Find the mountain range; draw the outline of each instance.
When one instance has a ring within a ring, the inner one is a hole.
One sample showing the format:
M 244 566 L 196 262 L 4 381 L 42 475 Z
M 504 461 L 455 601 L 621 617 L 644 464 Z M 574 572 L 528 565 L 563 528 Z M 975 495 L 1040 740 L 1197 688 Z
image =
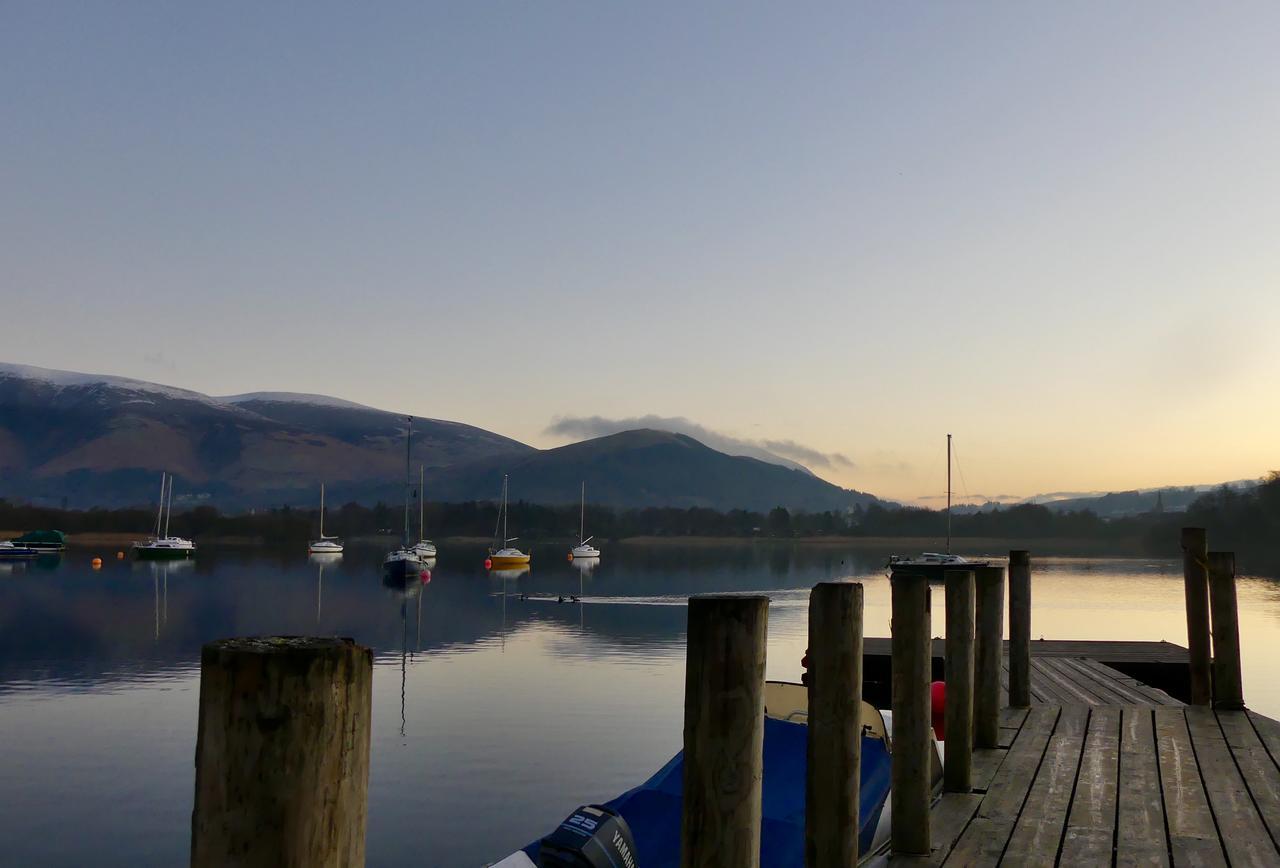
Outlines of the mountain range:
M 155 500 L 161 470 L 177 476 L 175 501 L 186 505 L 206 503 L 226 509 L 315 504 L 320 483 L 326 482 L 332 502 L 396 502 L 403 498 L 406 416 L 328 396 L 267 392 L 218 397 L 140 380 L 0 363 L 0 498 L 80 508 L 138 505 Z M 411 465 L 426 467 L 428 499 L 455 501 L 493 499 L 499 491 L 503 474 L 510 474 L 512 498 L 542 503 L 574 503 L 585 479 L 590 502 L 619 507 L 666 506 L 766 510 L 778 505 L 811 511 L 846 508 L 877 501 L 871 495 L 833 485 L 805 470 L 718 451 L 685 434 L 633 429 L 544 451 L 473 425 L 415 417 Z

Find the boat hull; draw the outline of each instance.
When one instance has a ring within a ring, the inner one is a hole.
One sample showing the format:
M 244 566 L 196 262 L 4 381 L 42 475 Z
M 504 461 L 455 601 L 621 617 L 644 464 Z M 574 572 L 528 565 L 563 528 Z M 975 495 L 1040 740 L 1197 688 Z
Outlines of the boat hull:
M 0 561 L 8 561 L 31 560 L 40 557 L 40 555 L 46 553 L 34 549 L 24 548 L 15 548 L 11 549 L 0 549 Z
M 417 559 L 396 559 L 384 561 L 384 573 L 388 578 L 399 579 L 406 579 L 418 577 L 423 565 Z
M 341 554 L 345 548 L 341 544 L 323 543 L 312 543 L 308 549 L 309 553 L 314 554 Z
M 135 558 L 142 560 L 185 560 L 194 557 L 196 549 L 183 549 L 135 547 L 133 551 Z
M 943 582 L 946 572 L 961 571 L 968 571 L 992 565 L 988 561 L 970 562 L 963 564 L 926 564 L 896 563 L 890 565 L 891 577 L 905 576 L 912 575 L 925 577 L 928 581 Z
M 491 555 L 489 559 L 493 569 L 498 569 L 516 567 L 530 564 L 531 556 L 526 554 L 518 556 L 502 555 Z

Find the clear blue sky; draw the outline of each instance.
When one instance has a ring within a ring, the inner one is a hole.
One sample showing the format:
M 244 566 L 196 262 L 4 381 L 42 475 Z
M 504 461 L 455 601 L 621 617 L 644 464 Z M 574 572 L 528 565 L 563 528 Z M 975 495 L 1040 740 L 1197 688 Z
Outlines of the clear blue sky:
M 956 432 L 969 492 L 993 495 L 1199 482 L 1258 475 L 1278 463 L 1280 352 L 1273 343 L 1280 307 L 1280 4 L 714 4 L 461 3 L 297 4 L 8 2 L 0 6 L 0 269 L 5 361 L 142 377 L 218 394 L 264 389 L 318 392 L 483 426 L 542 446 L 563 441 L 545 430 L 556 416 L 679 416 L 743 439 L 790 440 L 851 459 L 823 475 L 888 497 L 925 497 L 942 491 L 942 434 Z

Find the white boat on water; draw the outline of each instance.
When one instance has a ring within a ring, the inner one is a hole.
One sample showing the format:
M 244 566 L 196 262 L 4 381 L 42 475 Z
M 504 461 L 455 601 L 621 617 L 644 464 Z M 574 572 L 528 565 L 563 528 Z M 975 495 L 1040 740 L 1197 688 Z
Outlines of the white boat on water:
M 961 556 L 950 553 L 951 535 L 951 499 L 952 495 L 951 470 L 952 435 L 947 433 L 946 551 L 942 553 L 926 552 L 914 557 L 902 557 L 891 554 L 887 565 L 891 573 L 921 575 L 934 580 L 943 580 L 946 570 L 962 570 L 990 566 L 990 561 L 971 561 Z
M 434 542 L 425 537 L 425 467 L 420 465 L 420 482 L 418 493 L 420 512 L 420 540 L 413 546 L 413 550 L 423 560 L 435 559 L 437 555 L 437 548 Z
M 411 483 L 410 474 L 410 462 L 412 435 L 412 417 L 408 417 L 408 426 L 406 442 L 406 474 L 404 520 L 402 538 L 400 546 L 388 553 L 384 559 L 384 571 L 388 578 L 404 580 L 416 575 L 422 570 L 421 556 L 409 545 L 409 516 Z
M 135 557 L 141 559 L 185 559 L 194 556 L 196 549 L 194 542 L 185 538 L 170 535 L 169 530 L 171 515 L 173 487 L 173 477 L 169 477 L 166 473 L 162 473 L 162 483 L 160 503 L 154 536 L 150 540 L 134 542 L 132 547 Z
M 580 526 L 579 543 L 571 548 L 570 555 L 571 560 L 598 559 L 602 553 L 589 543 L 593 537 L 585 537 L 585 480 L 582 484 L 580 507 Z
M 307 550 L 313 554 L 341 554 L 344 549 L 342 541 L 336 536 L 325 536 L 324 531 L 325 499 L 325 490 L 323 482 L 321 488 L 320 515 L 320 533 L 319 538 L 310 542 Z
M 487 567 L 494 569 L 501 569 L 529 565 L 532 556 L 509 544 L 517 541 L 518 537 L 507 537 L 508 503 L 508 492 L 509 484 L 508 477 L 504 475 L 498 522 L 495 532 L 495 543 L 490 549 Z M 500 529 L 501 535 L 497 534 Z
M 41 553 L 38 549 L 17 545 L 10 541 L 0 541 L 0 560 L 27 560 L 37 558 Z

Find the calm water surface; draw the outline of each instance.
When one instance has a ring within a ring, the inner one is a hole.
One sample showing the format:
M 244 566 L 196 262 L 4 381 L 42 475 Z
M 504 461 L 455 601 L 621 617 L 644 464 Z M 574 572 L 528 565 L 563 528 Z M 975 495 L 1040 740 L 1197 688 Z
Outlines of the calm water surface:
M 835 547 L 760 546 L 607 546 L 601 566 L 585 573 L 548 550 L 524 576 L 486 576 L 479 547 L 444 545 L 430 583 L 403 590 L 382 584 L 379 549 L 350 548 L 345 556 L 322 564 L 301 554 L 206 550 L 196 562 L 167 566 L 111 560 L 98 572 L 88 566 L 94 552 L 74 550 L 49 564 L 0 565 L 0 860 L 17 865 L 179 865 L 188 859 L 200 644 L 236 634 L 316 634 L 350 636 L 376 650 L 368 855 L 370 866 L 474 866 L 498 858 L 543 833 L 580 803 L 607 799 L 647 777 L 680 747 L 686 594 L 714 591 L 763 591 L 771 596 L 768 677 L 797 680 L 805 643 L 807 589 L 818 580 L 854 576 L 866 582 L 866 633 L 888 636 L 889 588 L 881 568 L 884 552 Z M 1161 639 L 1186 644 L 1180 566 L 1174 562 L 1133 559 L 1037 559 L 1033 635 L 1060 639 Z M 1280 581 L 1242 577 L 1239 584 L 1246 698 L 1255 710 L 1280 718 Z M 518 599 L 518 594 L 577 594 L 582 588 L 583 605 Z M 934 594 L 935 634 L 943 624 L 942 594 Z

